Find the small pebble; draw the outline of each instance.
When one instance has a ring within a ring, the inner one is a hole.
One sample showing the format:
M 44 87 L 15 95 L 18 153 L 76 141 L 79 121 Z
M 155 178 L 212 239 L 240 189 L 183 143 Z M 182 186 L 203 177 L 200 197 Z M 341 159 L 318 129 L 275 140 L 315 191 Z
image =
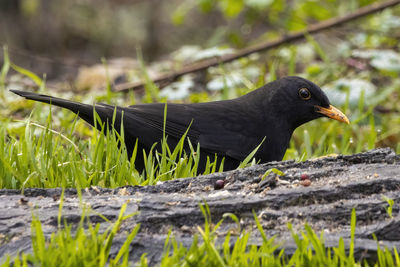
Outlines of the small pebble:
M 300 179 L 303 180 L 309 179 L 309 175 L 305 173 L 303 173 L 302 175 L 301 173 Z
M 224 188 L 225 182 L 224 180 L 217 180 L 214 185 L 214 189 L 217 190 Z
M 29 201 L 27 200 L 29 199 L 21 198 L 20 199 L 19 203 L 22 205 L 27 205 Z
M 300 181 L 300 184 L 306 187 L 307 187 L 311 185 L 311 180 L 307 179 Z

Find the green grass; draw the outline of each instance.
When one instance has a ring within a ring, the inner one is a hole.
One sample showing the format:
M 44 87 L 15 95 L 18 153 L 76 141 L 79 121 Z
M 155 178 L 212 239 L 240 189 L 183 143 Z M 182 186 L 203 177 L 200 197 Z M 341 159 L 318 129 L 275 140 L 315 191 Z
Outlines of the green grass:
M 393 210 L 394 200 L 383 195 L 382 196 L 382 200 L 386 201 L 388 203 L 388 207 L 385 208 L 385 209 L 387 213 L 390 218 L 393 218 L 392 212 Z
M 128 185 L 153 185 L 159 181 L 164 181 L 184 177 L 196 176 L 200 154 L 200 148 L 191 146 L 190 154 L 186 153 L 183 146 L 186 139 L 186 133 L 180 140 L 178 144 L 174 149 L 170 149 L 167 144 L 165 134 L 161 143 L 161 151 L 152 150 L 147 154 L 143 151 L 138 151 L 135 146 L 131 159 L 128 158 L 125 146 L 117 146 L 124 142 L 123 133 L 119 134 L 115 131 L 109 131 L 102 126 L 99 134 L 95 134 L 88 140 L 79 142 L 73 134 L 77 122 L 76 117 L 71 126 L 71 131 L 66 135 L 51 129 L 52 116 L 49 112 L 46 126 L 33 122 L 29 119 L 19 122 L 25 125 L 24 130 L 18 139 L 7 135 L 7 123 L 0 125 L 0 163 L 0 188 L 8 188 L 21 189 L 31 187 L 51 188 L 56 187 L 63 187 L 84 188 L 94 185 L 113 188 Z M 216 160 L 210 159 L 206 166 L 204 174 L 222 171 L 223 164 L 218 165 Z M 139 173 L 135 168 L 135 160 L 137 153 L 144 153 L 145 163 L 145 172 Z M 244 162 L 243 166 L 249 163 Z
M 212 225 L 210 211 L 207 205 L 199 205 L 205 219 L 203 228 L 199 226 L 190 247 L 186 248 L 174 238 L 173 234 L 169 232 L 165 244 L 160 266 L 300 266 L 372 266 L 400 266 L 400 260 L 399 255 L 395 247 L 392 252 L 386 248 L 382 249 L 377 241 L 377 262 L 358 262 L 354 256 L 354 242 L 356 222 L 356 214 L 353 208 L 351 219 L 351 242 L 347 251 L 341 237 L 336 247 L 326 247 L 322 231 L 319 237 L 309 225 L 305 224 L 303 232 L 295 233 L 291 224 L 287 225 L 298 248 L 291 256 L 285 254 L 285 250 L 280 248 L 274 237 L 267 237 L 255 213 L 254 218 L 257 235 L 261 236 L 262 243 L 257 245 L 253 244 L 249 241 L 252 235 L 252 231 L 240 230 L 240 222 L 237 227 L 228 231 L 222 243 L 217 241 L 217 231 L 224 219 Z M 65 222 L 61 223 L 62 200 L 61 200 L 59 218 L 59 230 L 47 240 L 43 233 L 40 220 L 34 215 L 32 222 L 32 253 L 21 253 L 14 257 L 6 256 L 2 266 L 109 266 L 131 266 L 129 248 L 139 230 L 140 225 L 132 226 L 132 230 L 128 233 L 126 239 L 115 257 L 110 257 L 110 248 L 122 222 L 136 214 L 124 215 L 127 203 L 122 206 L 118 219 L 101 234 L 99 230 L 100 223 L 93 225 L 89 220 L 90 208 L 83 207 L 83 214 L 76 230 L 72 232 L 72 227 Z M 146 254 L 142 254 L 137 266 L 148 266 L 148 260 Z M 239 222 L 238 218 L 232 214 L 227 214 L 222 217 L 228 217 Z

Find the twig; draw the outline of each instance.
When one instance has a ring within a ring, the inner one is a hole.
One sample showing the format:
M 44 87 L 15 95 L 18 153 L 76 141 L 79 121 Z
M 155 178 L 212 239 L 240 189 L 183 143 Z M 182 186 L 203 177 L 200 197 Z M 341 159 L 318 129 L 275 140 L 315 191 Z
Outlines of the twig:
M 304 39 L 307 34 L 311 34 L 335 27 L 356 19 L 382 10 L 400 4 L 400 0 L 394 0 L 381 3 L 375 3 L 361 8 L 344 16 L 330 19 L 317 23 L 306 28 L 305 30 L 296 32 L 290 33 L 273 41 L 263 43 L 243 49 L 236 53 L 219 57 L 215 57 L 204 61 L 188 65 L 178 71 L 161 75 L 152 80 L 155 83 L 159 83 L 168 84 L 180 77 L 186 74 L 204 70 L 210 67 L 236 60 L 236 59 L 250 55 L 250 54 L 267 50 L 277 47 L 283 44 L 292 42 Z M 128 83 L 120 84 L 113 87 L 114 91 L 121 91 L 136 90 L 142 88 L 145 84 L 142 82 L 130 82 Z

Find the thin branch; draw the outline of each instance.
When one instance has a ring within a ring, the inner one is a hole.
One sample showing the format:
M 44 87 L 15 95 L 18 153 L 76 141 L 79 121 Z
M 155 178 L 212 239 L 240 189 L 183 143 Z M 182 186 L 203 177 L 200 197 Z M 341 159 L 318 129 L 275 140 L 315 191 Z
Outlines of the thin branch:
M 230 62 L 257 52 L 265 51 L 279 46 L 283 44 L 292 42 L 304 39 L 307 34 L 312 34 L 335 27 L 373 13 L 378 12 L 390 7 L 400 4 L 400 0 L 393 0 L 381 3 L 375 3 L 361 8 L 344 16 L 330 19 L 317 23 L 306 28 L 306 30 L 290 33 L 273 41 L 263 43 L 243 49 L 236 53 L 219 57 L 212 58 L 204 61 L 184 66 L 181 70 L 174 72 L 161 75 L 152 80 L 153 82 L 159 84 L 159 86 L 168 84 L 174 81 L 178 78 L 186 74 L 204 70 L 210 67 L 225 63 Z M 113 87 L 114 91 L 123 91 L 136 90 L 142 88 L 145 84 L 142 82 L 130 82 L 128 83 L 120 84 Z

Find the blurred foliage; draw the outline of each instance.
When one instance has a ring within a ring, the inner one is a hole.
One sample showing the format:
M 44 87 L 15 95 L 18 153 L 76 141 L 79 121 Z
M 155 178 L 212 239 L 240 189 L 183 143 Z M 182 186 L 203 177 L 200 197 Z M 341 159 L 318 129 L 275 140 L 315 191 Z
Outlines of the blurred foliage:
M 261 22 L 267 31 L 263 35 L 268 38 L 273 37 L 281 32 L 296 31 L 304 29 L 309 24 L 324 20 L 345 14 L 363 6 L 371 4 L 378 1 L 370 0 L 356 0 L 344 1 L 328 0 L 324 1 L 306 0 L 291 1 L 277 0 L 203 0 L 199 1 L 195 0 L 186 0 L 178 7 L 172 15 L 172 20 L 175 25 L 181 25 L 188 22 L 185 18 L 191 14 L 193 9 L 198 9 L 206 15 L 212 15 L 216 11 L 223 15 L 229 24 L 235 24 L 235 20 L 240 21 L 240 27 L 235 27 L 229 28 L 226 32 L 226 37 L 235 45 L 243 45 L 245 36 L 250 34 Z
M 370 0 L 357 0 L 341 1 L 327 0 L 323 1 L 301 0 L 296 1 L 268 0 L 173 0 L 166 1 L 156 0 L 84 0 L 1 0 L 0 5 L 0 44 L 7 44 L 15 62 L 22 66 L 38 72 L 46 72 L 51 77 L 67 73 L 75 73 L 76 66 L 98 62 L 101 57 L 135 57 L 137 47 L 141 47 L 145 61 L 155 60 L 183 45 L 196 45 L 201 44 L 202 48 L 225 44 L 236 47 L 244 47 L 253 42 L 274 38 L 286 32 L 302 29 L 309 24 L 344 14 L 374 2 Z M 38 54 L 46 56 L 45 58 L 33 56 Z
M 326 19 L 332 16 L 336 16 L 345 10 L 348 12 L 352 10 L 375 2 L 374 0 L 358 0 L 344 1 L 330 0 L 326 1 L 304 0 L 293 2 L 281 0 L 202 0 L 198 2 L 198 7 L 204 12 L 209 12 L 215 9 L 220 10 L 225 17 L 230 19 L 235 18 L 242 12 L 246 15 L 253 14 L 252 12 L 268 12 L 272 16 L 269 16 L 272 22 L 277 22 L 279 19 L 279 15 L 286 13 L 288 17 L 287 18 L 293 21 L 312 19 L 321 20 Z

